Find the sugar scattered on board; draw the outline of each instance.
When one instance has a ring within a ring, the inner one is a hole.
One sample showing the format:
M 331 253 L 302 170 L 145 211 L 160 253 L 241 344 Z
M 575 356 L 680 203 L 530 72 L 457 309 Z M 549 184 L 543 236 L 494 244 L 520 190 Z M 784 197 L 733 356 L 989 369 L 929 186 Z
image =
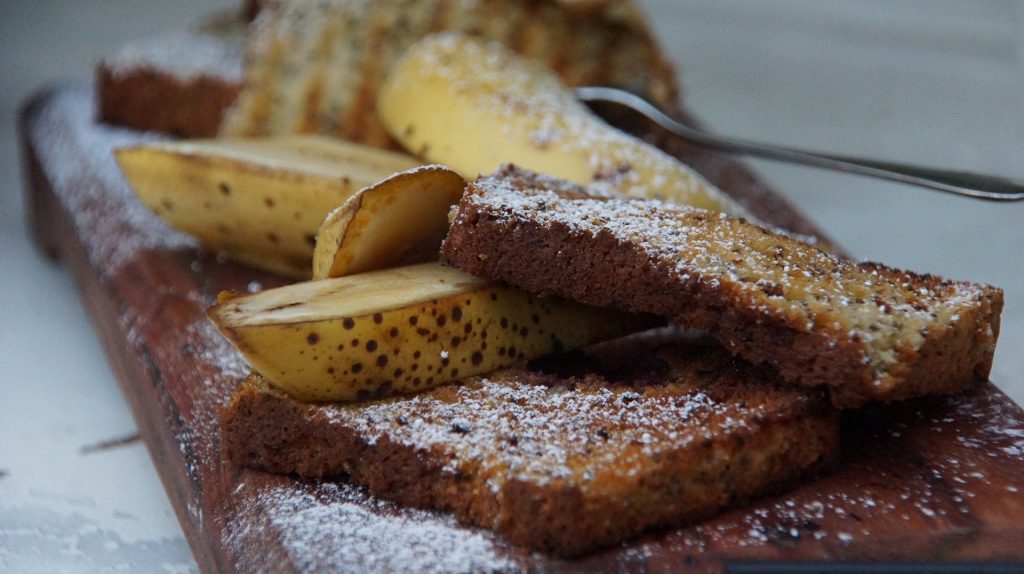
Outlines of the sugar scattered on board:
M 246 493 L 242 513 L 229 527 L 229 543 L 240 558 L 239 570 L 269 572 L 274 566 L 263 553 L 250 551 L 262 543 L 268 534 L 278 537 L 289 561 L 301 572 L 345 571 L 410 573 L 455 572 L 494 572 L 520 570 L 515 561 L 502 550 L 491 533 L 458 526 L 451 516 L 425 511 L 404 509 L 370 496 L 363 489 L 342 483 L 302 483 L 283 481 L 280 485 L 261 488 L 258 494 Z
M 110 275 L 141 250 L 167 251 L 198 246 L 194 239 L 170 228 L 136 199 L 116 163 L 113 154 L 114 149 L 160 140 L 160 136 L 97 124 L 93 119 L 95 101 L 88 89 L 61 90 L 43 109 L 29 128 L 29 135 L 47 177 L 55 192 L 74 215 L 74 223 L 80 235 L 91 238 L 89 257 L 93 266 L 106 276 Z

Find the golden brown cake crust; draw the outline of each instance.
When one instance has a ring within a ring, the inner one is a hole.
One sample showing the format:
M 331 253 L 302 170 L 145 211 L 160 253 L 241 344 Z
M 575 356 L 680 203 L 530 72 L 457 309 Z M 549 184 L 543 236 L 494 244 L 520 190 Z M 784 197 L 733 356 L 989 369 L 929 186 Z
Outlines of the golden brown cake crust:
M 714 347 L 678 345 L 636 355 L 601 374 L 592 373 L 596 358 L 582 358 L 575 367 L 564 360 L 553 363 L 555 372 L 516 370 L 442 387 L 416 396 L 348 405 L 314 405 L 292 400 L 254 375 L 244 382 L 221 414 L 224 451 L 232 461 L 252 467 L 316 478 L 344 473 L 376 494 L 412 506 L 451 511 L 462 521 L 494 529 L 516 544 L 558 555 L 575 555 L 631 537 L 649 528 L 696 520 L 834 461 L 838 442 L 838 417 L 820 394 L 783 387 L 771 374 L 732 359 Z
M 97 69 L 98 115 L 100 121 L 141 131 L 151 131 L 186 138 L 207 138 L 216 136 L 224 114 L 236 98 L 240 88 L 239 84 L 207 76 L 184 80 L 151 68 L 139 69 L 125 75 L 118 75 L 100 63 Z
M 535 293 L 554 294 L 589 304 L 657 314 L 688 327 L 707 330 L 732 352 L 756 363 L 772 365 L 785 379 L 805 386 L 829 386 L 836 406 L 853 407 L 872 400 L 889 401 L 962 390 L 973 380 L 987 377 L 998 332 L 1003 293 L 996 288 L 843 260 L 799 241 L 725 215 L 651 202 L 628 201 L 509 166 L 471 184 L 461 202 L 441 256 L 446 263 L 479 276 L 501 280 Z

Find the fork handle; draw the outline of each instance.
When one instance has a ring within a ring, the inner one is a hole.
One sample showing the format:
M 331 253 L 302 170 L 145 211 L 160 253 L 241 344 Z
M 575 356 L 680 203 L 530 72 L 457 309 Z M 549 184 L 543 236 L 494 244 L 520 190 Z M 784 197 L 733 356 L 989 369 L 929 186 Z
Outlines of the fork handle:
M 707 147 L 767 159 L 873 177 L 979 199 L 997 201 L 1018 201 L 1024 199 L 1024 183 L 1010 178 L 957 170 L 950 170 L 816 152 L 751 142 L 713 134 L 682 124 L 639 96 L 618 89 L 601 87 L 580 87 L 575 91 L 578 98 L 587 102 L 603 101 L 615 103 L 633 109 L 683 139 Z

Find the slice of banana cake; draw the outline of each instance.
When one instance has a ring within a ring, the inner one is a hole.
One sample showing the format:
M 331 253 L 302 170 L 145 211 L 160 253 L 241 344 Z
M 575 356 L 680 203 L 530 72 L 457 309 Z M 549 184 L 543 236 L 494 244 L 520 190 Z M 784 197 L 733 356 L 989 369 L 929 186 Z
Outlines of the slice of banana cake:
M 899 270 L 873 263 L 855 263 L 735 217 L 652 201 L 625 200 L 508 165 L 470 184 L 459 205 L 441 254 L 443 262 L 473 274 L 503 281 L 538 294 L 554 294 L 589 304 L 657 314 L 686 327 L 707 330 L 733 353 L 755 363 L 771 364 L 785 380 L 805 386 L 828 386 L 834 405 L 849 408 L 874 400 L 886 402 L 930 394 L 954 393 L 989 375 L 1004 295 L 999 288 Z
M 245 381 L 221 413 L 224 450 L 229 459 L 247 466 L 310 478 L 343 474 L 376 494 L 406 505 L 450 511 L 461 521 L 493 529 L 515 544 L 559 555 L 575 555 L 631 537 L 651 528 L 696 520 L 771 488 L 789 483 L 836 460 L 838 444 L 838 412 L 831 408 L 824 393 L 784 386 L 769 369 L 752 367 L 715 347 L 678 343 L 652 350 L 648 341 L 636 341 L 615 365 L 595 369 L 596 358 L 582 356 L 574 368 L 566 357 L 556 359 L 548 371 L 519 368 L 440 387 L 412 396 L 353 403 L 307 403 L 294 400 L 254 375 Z

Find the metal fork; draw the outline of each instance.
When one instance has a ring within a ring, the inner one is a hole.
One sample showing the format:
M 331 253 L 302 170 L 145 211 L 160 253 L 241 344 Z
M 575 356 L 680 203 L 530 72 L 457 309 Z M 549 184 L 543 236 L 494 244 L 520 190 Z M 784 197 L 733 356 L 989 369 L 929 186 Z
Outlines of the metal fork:
M 949 170 L 815 152 L 751 142 L 713 134 L 683 124 L 669 116 L 641 97 L 619 89 L 604 87 L 580 87 L 575 89 L 576 97 L 586 103 L 605 102 L 617 104 L 632 109 L 669 131 L 690 142 L 724 151 L 744 154 L 767 159 L 873 177 L 979 199 L 995 201 L 1018 201 L 1024 199 L 1024 183 L 1009 178 L 956 170 Z

